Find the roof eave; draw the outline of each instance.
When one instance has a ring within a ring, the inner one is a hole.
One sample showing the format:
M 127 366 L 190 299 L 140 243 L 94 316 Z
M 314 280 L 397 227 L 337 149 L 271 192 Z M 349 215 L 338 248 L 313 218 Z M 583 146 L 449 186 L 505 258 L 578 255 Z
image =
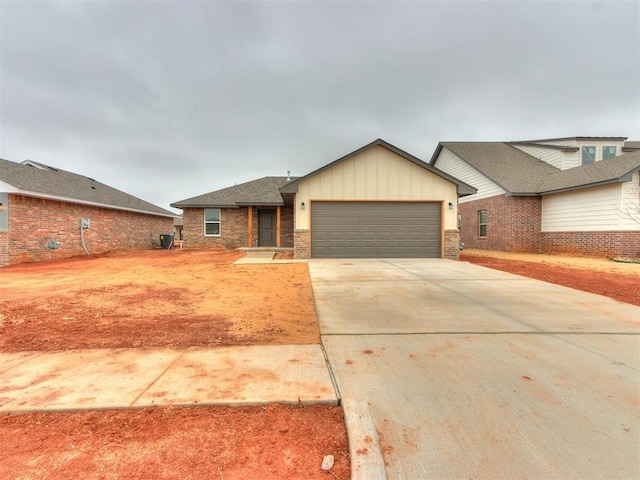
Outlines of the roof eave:
M 127 207 L 83 200 L 69 197 L 65 197 L 16 189 L 16 190 L 7 193 L 28 196 L 65 202 L 68 203 L 73 203 L 98 207 L 144 214 L 172 218 L 177 215 L 170 212 L 165 214 L 160 212 L 154 212 L 147 210 L 138 209 Z
M 238 208 L 240 207 L 236 204 L 231 205 L 227 204 L 203 203 L 174 203 L 169 205 L 173 208 L 178 208 L 182 209 L 189 208 Z
M 299 184 L 303 181 L 331 168 L 336 165 L 353 157 L 375 146 L 380 146 L 426 170 L 445 179 L 458 186 L 469 189 L 475 188 L 438 169 L 434 166 L 389 143 L 382 139 L 377 139 L 372 142 L 319 168 L 308 174 L 280 188 L 280 193 L 297 193 Z
M 578 190 L 603 186 L 626 182 L 632 180 L 632 174 L 618 178 L 603 180 L 601 181 L 578 185 L 569 186 L 561 188 L 551 190 L 547 190 L 540 193 L 540 195 L 546 195 Z

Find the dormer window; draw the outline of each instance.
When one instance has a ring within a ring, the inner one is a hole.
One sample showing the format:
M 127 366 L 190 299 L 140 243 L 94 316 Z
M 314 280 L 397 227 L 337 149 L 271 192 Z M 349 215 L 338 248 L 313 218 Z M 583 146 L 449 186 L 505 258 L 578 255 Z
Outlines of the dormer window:
M 587 165 L 587 164 L 595 162 L 596 158 L 596 147 L 594 146 L 583 146 L 581 150 L 581 161 L 582 165 Z
M 615 157 L 617 153 L 617 151 L 616 146 L 603 146 L 602 149 L 602 159 L 604 160 Z

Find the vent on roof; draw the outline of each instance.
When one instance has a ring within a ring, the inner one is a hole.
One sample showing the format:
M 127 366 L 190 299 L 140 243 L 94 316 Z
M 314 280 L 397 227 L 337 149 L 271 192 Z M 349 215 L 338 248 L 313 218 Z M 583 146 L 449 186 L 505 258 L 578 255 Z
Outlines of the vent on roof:
M 289 182 L 291 181 L 290 174 L 290 170 L 287 170 L 287 177 L 286 181 Z
M 55 172 L 59 172 L 59 169 L 46 165 L 27 159 L 21 163 L 24 165 L 30 166 L 41 170 L 47 170 Z
M 91 181 L 91 187 L 92 189 L 96 189 L 95 183 L 95 179 L 94 179 L 90 177 L 86 177 L 87 179 Z

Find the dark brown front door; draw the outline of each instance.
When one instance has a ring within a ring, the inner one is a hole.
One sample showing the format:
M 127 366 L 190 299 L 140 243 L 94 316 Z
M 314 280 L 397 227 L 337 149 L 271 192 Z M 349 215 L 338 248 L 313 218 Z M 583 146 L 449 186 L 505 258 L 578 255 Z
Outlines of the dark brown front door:
M 259 210 L 259 246 L 276 246 L 276 235 L 275 212 L 271 210 Z

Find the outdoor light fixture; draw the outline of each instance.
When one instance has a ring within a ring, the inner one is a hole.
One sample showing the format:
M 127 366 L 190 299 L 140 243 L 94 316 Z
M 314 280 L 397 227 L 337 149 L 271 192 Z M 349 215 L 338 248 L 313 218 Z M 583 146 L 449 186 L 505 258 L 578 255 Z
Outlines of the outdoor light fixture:
M 455 208 L 454 207 L 453 203 L 451 202 L 448 203 L 448 208 L 451 209 Z
M 305 202 L 301 202 L 300 208 L 302 209 L 300 210 L 304 210 L 305 208 Z
M 2 212 L 6 209 L 5 208 L 4 204 L 0 202 L 0 212 Z

